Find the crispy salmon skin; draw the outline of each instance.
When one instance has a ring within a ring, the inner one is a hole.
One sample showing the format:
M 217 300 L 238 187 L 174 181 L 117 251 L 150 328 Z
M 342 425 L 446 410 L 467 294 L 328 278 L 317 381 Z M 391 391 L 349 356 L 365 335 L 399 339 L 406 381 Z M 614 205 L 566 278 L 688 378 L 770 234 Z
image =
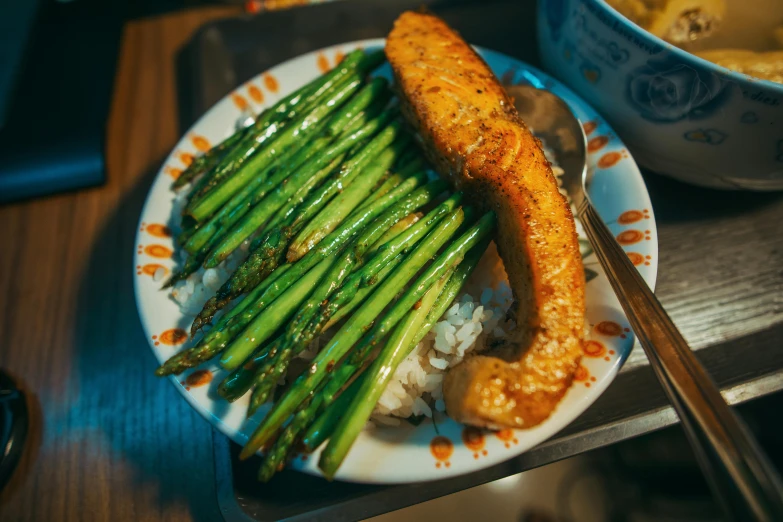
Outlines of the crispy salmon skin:
M 498 249 L 505 266 L 516 302 L 512 310 L 517 326 L 508 342 L 482 355 L 471 357 L 449 371 L 444 380 L 444 397 L 449 415 L 458 421 L 489 428 L 531 428 L 546 419 L 569 388 L 581 357 L 585 320 L 585 281 L 573 215 L 565 198 L 560 194 L 553 173 L 539 143 L 518 116 L 513 103 L 488 66 L 461 37 L 436 16 L 406 11 L 396 21 L 384 48 L 393 70 L 407 120 L 414 125 L 428 155 L 441 174 L 485 210 L 494 210 L 498 218 Z

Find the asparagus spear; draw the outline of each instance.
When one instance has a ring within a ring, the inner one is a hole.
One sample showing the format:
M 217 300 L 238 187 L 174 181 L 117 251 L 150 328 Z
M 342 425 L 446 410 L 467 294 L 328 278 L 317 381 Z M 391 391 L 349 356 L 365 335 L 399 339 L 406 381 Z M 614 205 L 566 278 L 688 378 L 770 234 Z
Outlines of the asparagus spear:
M 220 163 L 201 179 L 191 191 L 188 204 L 191 208 L 201 199 L 239 168 L 249 155 L 258 149 L 258 145 L 263 145 L 278 131 L 298 114 L 304 114 L 321 101 L 330 88 L 344 80 L 347 75 L 355 71 L 363 74 L 378 66 L 384 58 L 382 52 L 367 53 L 357 50 L 347 55 L 340 65 L 328 73 L 317 78 L 291 94 L 260 115 L 241 140 L 222 158 Z
M 333 76 L 329 79 L 326 74 L 303 86 L 280 101 L 257 117 L 253 125 L 246 129 L 245 134 L 236 144 L 221 157 L 221 162 L 215 165 L 196 185 L 191 191 L 188 206 L 193 206 L 234 171 L 245 158 L 256 150 L 258 145 L 262 145 L 274 135 L 286 122 L 290 120 L 299 112 L 305 111 L 324 96 L 327 90 L 342 80 L 347 70 L 353 69 L 362 59 L 361 53 L 351 53 L 344 62 L 345 69 L 333 70 Z
M 427 217 L 394 238 L 389 243 L 382 245 L 382 251 L 376 252 L 362 268 L 350 276 L 342 287 L 325 306 L 324 316 L 332 316 L 343 303 L 351 300 L 353 294 L 362 286 L 371 285 L 380 270 L 400 253 L 404 253 L 414 245 L 423 237 L 434 230 L 440 220 L 455 209 L 461 200 L 462 194 L 456 193 L 427 214 Z M 398 215 L 406 215 L 411 211 L 428 203 L 444 190 L 446 183 L 439 180 L 430 183 L 393 207 L 377 219 L 373 226 L 363 230 L 357 241 L 357 251 L 363 255 L 375 241 L 376 237 L 384 234 L 397 219 Z
M 207 301 L 191 326 L 192 336 L 202 327 L 210 322 L 215 314 L 243 293 L 253 289 L 278 267 L 283 260 L 282 249 L 280 255 L 275 256 L 273 251 L 270 255 L 267 248 L 254 251 L 251 247 L 251 255 L 231 275 L 227 281 L 220 287 L 216 294 Z M 341 156 L 311 178 L 308 182 L 311 186 L 315 186 L 328 175 L 342 161 Z M 280 239 L 279 235 L 273 235 L 278 230 L 273 230 L 264 238 L 274 243 L 275 238 Z M 253 263 L 254 259 L 259 259 L 260 263 Z M 203 259 L 198 262 L 199 266 Z
M 348 54 L 338 66 L 330 71 L 298 89 L 261 114 L 249 129 L 250 136 L 240 141 L 231 151 L 232 155 L 226 157 L 227 163 L 242 159 L 249 152 L 248 148 L 254 146 L 252 138 L 265 142 L 268 138 L 299 113 L 304 113 L 322 101 L 325 94 L 330 88 L 344 80 L 347 75 L 355 71 L 363 74 L 376 67 L 383 59 L 380 52 L 366 54 L 359 49 Z M 239 165 L 235 164 L 228 168 L 215 169 L 210 176 L 205 176 L 192 192 L 189 204 L 194 204 L 196 200 L 201 198 L 231 174 Z
M 259 371 L 263 378 L 255 380 L 257 385 L 253 393 L 247 415 L 251 415 L 265 402 L 281 377 L 285 376 L 291 359 L 300 352 L 314 336 L 302 339 L 300 325 L 307 322 L 316 312 L 320 304 L 328 298 L 335 289 L 339 287 L 359 261 L 354 249 L 348 248 L 340 255 L 335 257 L 329 270 L 312 293 L 297 311 L 286 330 L 275 354 L 267 360 Z
M 320 194 L 313 194 L 313 196 L 299 204 L 293 210 L 277 228 L 272 228 L 259 238 L 255 240 L 251 246 L 251 255 L 235 272 L 217 293 L 217 298 L 221 300 L 230 300 L 239 295 L 248 288 L 252 287 L 260 281 L 284 259 L 283 252 L 292 234 L 296 232 L 297 226 L 293 224 L 297 217 L 297 212 L 303 209 L 318 205 L 313 201 L 320 198 Z M 346 170 L 342 169 L 327 185 L 334 185 Z M 215 313 L 206 308 L 204 313 Z M 327 170 L 333 170 L 330 165 Z M 323 169 L 320 173 L 327 173 Z M 315 176 L 321 178 L 320 174 Z
M 332 479 L 347 453 L 369 418 L 380 396 L 393 375 L 397 367 L 415 345 L 412 342 L 423 325 L 438 296 L 451 275 L 449 271 L 436 282 L 417 303 L 419 308 L 412 307 L 405 317 L 395 328 L 386 344 L 368 370 L 369 374 L 350 403 L 348 413 L 338 422 L 333 435 L 330 439 L 319 460 L 319 467 L 324 473 L 327 479 Z
M 316 411 L 309 412 L 309 422 L 306 430 L 302 437 L 302 444 L 305 450 L 310 452 L 317 448 L 330 437 L 341 417 L 345 414 L 353 400 L 369 376 L 369 372 L 362 372 L 345 388 L 346 383 L 359 372 L 360 368 L 350 367 L 351 373 L 343 372 L 328 381 L 316 398 L 322 399 Z M 339 389 L 345 387 L 344 392 Z M 342 384 L 338 388 L 337 384 Z
M 331 143 L 344 135 L 344 129 L 356 119 L 357 115 L 377 100 L 385 102 L 388 91 L 386 80 L 378 78 L 371 81 L 341 107 L 327 120 L 318 125 L 317 137 L 300 148 L 292 147 L 282 153 L 268 166 L 235 195 L 194 234 L 185 245 L 185 250 L 193 254 L 209 244 L 215 245 L 220 238 L 221 231 L 227 230 L 241 218 L 267 194 Z M 310 181 L 306 180 L 305 185 Z
M 188 238 L 182 247 L 191 255 L 200 254 L 203 259 L 205 251 L 218 242 L 222 234 L 252 208 L 254 194 L 260 191 L 264 194 L 270 190 L 270 185 L 279 183 L 290 171 L 309 159 L 332 140 L 322 136 L 315 139 L 302 149 L 290 148 L 282 153 L 268 167 L 264 169 L 237 193 L 211 217 L 198 225 L 198 229 Z
M 345 411 L 355 398 L 367 385 L 367 380 L 379 378 L 371 372 L 366 372 L 345 391 L 341 394 L 338 401 L 334 403 L 335 388 L 330 381 L 306 403 L 294 416 L 292 420 L 284 429 L 264 456 L 258 475 L 259 480 L 266 482 L 281 468 L 294 443 L 309 426 L 311 430 L 314 416 L 327 405 L 332 404 L 336 408 L 328 408 L 326 412 Z M 401 344 L 410 342 L 410 348 L 414 348 L 419 341 L 413 342 L 412 338 L 424 323 L 427 316 L 449 277 L 448 273 L 421 298 L 419 308 L 411 311 L 401 325 L 397 327 L 389 343 L 397 341 Z M 325 412 L 318 420 L 324 419 L 317 429 L 319 434 L 332 429 L 340 417 L 333 414 L 328 416 Z M 378 399 L 367 396 L 368 418 Z M 384 381 L 377 384 L 382 392 L 393 374 L 393 370 L 386 376 Z M 394 339 L 400 330 L 409 336 L 404 339 Z
M 162 285 L 162 289 L 168 288 L 180 281 L 184 280 L 200 268 L 205 256 L 204 254 L 199 254 L 197 255 L 192 255 L 187 258 L 182 266 L 179 270 L 173 272 L 171 277 Z
M 339 420 L 345 413 L 353 397 L 358 393 L 361 383 L 366 377 L 366 372 L 358 379 L 335 401 L 335 397 L 351 378 L 365 366 L 374 346 L 372 335 L 367 335 L 359 344 L 345 362 L 336 369 L 323 390 L 323 412 L 310 426 L 302 440 L 306 450 L 313 451 L 318 447 L 330 436 Z M 480 243 L 471 249 L 454 271 L 438 297 L 436 303 L 427 315 L 426 319 L 411 344 L 413 348 L 420 342 L 449 308 L 476 267 L 491 240 L 489 236 Z
M 258 349 L 249 361 L 232 372 L 224 381 L 225 390 L 221 391 L 222 383 L 217 392 L 228 400 L 233 401 L 245 394 L 254 383 L 254 378 L 263 363 L 269 359 L 270 355 L 276 353 L 280 346 L 282 336 Z M 350 313 L 363 302 L 373 288 L 368 286 L 359 290 L 352 301 L 338 311 L 326 325 L 324 331 L 329 328 Z M 402 260 L 402 255 L 398 258 L 389 263 L 377 276 L 378 283 L 382 282 Z M 250 295 L 239 304 L 247 303 L 251 299 Z M 290 267 L 292 265 L 284 265 L 279 270 Z M 228 313 L 236 312 L 236 307 Z
M 341 409 L 334 411 L 344 411 L 357 392 L 366 375 L 362 374 L 343 392 L 339 396 L 335 402 L 333 396 L 327 399 L 325 390 L 319 391 L 295 414 L 291 421 L 284 429 L 263 457 L 258 474 L 258 479 L 263 482 L 268 482 L 276 472 L 281 470 L 287 457 L 291 452 L 294 445 L 308 427 L 315 426 L 313 419 L 323 408 L 326 403 Z M 317 423 L 323 419 L 335 423 L 339 419 L 339 415 L 333 420 L 324 413 L 315 422 Z M 329 407 L 326 412 L 330 412 L 334 409 Z
M 307 374 L 300 377 L 273 408 L 253 435 L 241 454 L 240 458 L 246 458 L 251 455 L 273 435 L 278 431 L 281 425 L 306 396 L 313 391 L 328 373 L 323 366 L 328 362 L 340 360 L 356 341 L 363 330 L 356 327 L 363 321 L 367 321 L 370 314 L 376 314 L 380 311 L 373 308 L 375 298 L 386 285 L 396 283 L 393 275 L 376 292 L 364 307 L 353 315 L 346 324 L 319 354 L 313 362 L 312 370 Z M 454 242 L 421 274 L 417 280 L 390 309 L 381 321 L 375 325 L 349 360 L 365 358 L 398 322 L 407 311 L 414 306 L 432 284 L 460 263 L 465 253 L 488 237 L 495 227 L 496 219 L 493 213 L 488 213 Z M 419 249 L 426 247 L 431 243 L 428 236 Z M 454 220 L 447 219 L 442 225 L 449 226 Z
M 229 374 L 221 383 L 218 388 L 218 394 L 229 402 L 233 402 L 245 394 L 253 386 L 255 377 L 266 362 L 277 352 L 281 338 L 280 336 L 261 346 L 246 363 L 238 367 Z
M 272 287 L 272 283 L 276 283 L 277 279 L 269 280 L 255 289 L 234 309 L 223 317 L 193 350 L 198 356 L 187 357 L 188 361 L 196 364 L 209 359 L 224 349 L 227 343 L 254 317 L 306 270 L 319 260 L 329 255 L 348 237 L 363 224 L 375 217 L 423 179 L 423 173 L 406 181 L 380 201 L 378 205 L 363 214 L 352 215 L 344 225 L 324 240 L 308 259 L 304 259 L 294 265 L 297 269 L 281 284 Z M 443 182 L 438 181 L 430 184 L 428 188 L 431 192 L 428 197 L 433 197 L 443 190 Z M 327 317 L 332 324 L 344 316 L 339 308 L 335 314 L 333 307 Z M 363 300 L 369 288 L 357 290 Z M 279 275 L 283 269 L 288 269 L 292 265 L 285 265 L 276 271 L 274 275 Z M 187 364 L 178 371 L 195 364 Z M 171 369 L 161 374 L 173 373 Z M 240 316 L 240 312 L 245 312 L 247 308 L 251 309 Z M 385 229 L 380 227 L 380 234 Z M 419 198 L 422 192 L 417 192 Z M 423 204 L 426 200 L 418 202 Z
M 349 184 L 347 188 L 332 201 L 305 226 L 291 244 L 287 254 L 288 261 L 293 262 L 300 258 L 348 216 L 354 209 L 358 207 L 369 197 L 374 186 L 379 180 L 383 172 L 374 172 L 372 176 L 366 171 L 362 176 Z M 420 164 L 414 161 L 403 166 L 399 176 L 409 176 L 420 169 Z M 402 139 L 396 142 L 401 151 L 407 146 L 409 137 L 406 133 Z M 376 164 L 380 161 L 380 157 L 376 159 Z M 399 157 L 399 151 L 394 157 Z
M 379 185 L 373 189 L 371 193 L 355 210 L 360 211 L 373 204 L 376 200 L 395 188 L 406 176 L 406 173 L 424 170 L 425 166 L 424 160 L 420 157 L 410 157 L 406 158 L 407 152 L 413 149 L 408 149 L 399 160 L 400 165 L 405 165 L 404 171 L 393 174 L 387 178 Z
M 262 144 L 271 139 L 274 133 L 279 131 L 297 112 L 304 109 L 304 101 L 312 92 L 313 86 L 307 85 L 279 102 L 276 106 L 258 116 L 252 125 L 244 129 L 243 135 L 230 149 L 225 151 L 198 182 L 194 185 L 189 194 L 186 209 L 195 205 L 232 173 L 237 161 L 242 161 L 242 154 L 258 140 Z
M 290 239 L 305 223 L 299 220 L 298 225 L 294 225 L 298 212 L 317 205 L 313 202 L 321 200 L 317 193 L 308 196 L 337 166 L 343 162 L 344 154 L 320 171 L 282 207 L 266 226 L 261 236 L 252 243 L 250 256 L 232 275 L 229 279 L 218 291 L 215 297 L 207 303 L 203 312 L 206 324 L 216 311 L 249 288 L 253 287 L 265 278 L 284 258 L 282 254 Z M 377 100 L 373 106 L 353 120 L 344 130 L 344 135 L 355 132 L 374 119 L 385 104 L 387 100 Z
M 302 277 L 291 285 L 276 299 L 253 319 L 250 323 L 239 335 L 239 340 L 246 342 L 250 349 L 245 352 L 230 349 L 221 357 L 220 364 L 227 369 L 232 370 L 243 363 L 253 351 L 253 347 L 257 346 L 266 340 L 295 312 L 297 308 L 307 297 L 331 265 L 327 259 L 317 264 Z
M 244 292 L 246 288 L 252 287 L 284 259 L 283 252 L 288 246 L 290 238 L 299 232 L 311 217 L 327 204 L 330 198 L 339 190 L 341 185 L 350 182 L 339 175 L 326 182 L 283 218 L 277 216 L 271 220 L 277 222 L 278 228 L 272 228 L 251 244 L 251 255 L 234 273 L 217 293 L 216 302 L 227 302 Z M 205 309 L 205 316 L 215 311 Z M 278 213 L 288 211 L 281 209 Z
M 353 73 L 342 82 L 327 90 L 328 101 L 317 105 L 308 113 L 299 116 L 293 121 L 278 130 L 278 125 L 272 124 L 262 133 L 255 138 L 250 146 L 243 150 L 241 155 L 222 163 L 220 168 L 231 171 L 223 181 L 195 203 L 186 207 L 185 212 L 200 222 L 206 220 L 235 194 L 262 169 L 266 168 L 284 148 L 290 147 L 296 139 L 310 135 L 312 127 L 335 110 L 360 88 L 361 80 L 359 74 Z M 232 151 L 232 156 L 237 156 L 236 151 Z
M 431 216 L 418 227 L 393 244 L 381 254 L 383 258 L 380 263 L 376 254 L 371 260 L 372 272 L 368 272 L 365 266 L 349 276 L 334 295 L 325 296 L 320 302 L 319 313 L 300 314 L 291 324 L 289 337 L 290 341 L 307 342 L 312 339 L 326 327 L 326 323 L 335 320 L 335 316 L 349 303 L 353 303 L 361 287 L 368 287 L 375 283 L 380 270 L 389 264 L 396 255 L 412 247 L 427 233 L 432 231 L 447 212 L 443 212 L 443 208 L 453 211 L 461 196 L 454 196 L 432 211 Z M 363 258 L 373 238 L 384 233 L 392 224 L 396 215 L 404 214 L 417 207 L 425 205 L 442 192 L 445 182 L 435 180 L 391 208 L 362 231 L 355 244 L 354 250 L 359 258 Z
M 378 129 L 384 126 L 393 114 L 386 112 L 349 137 L 331 146 L 314 161 L 294 174 L 286 184 L 282 185 L 244 216 L 227 234 L 209 254 L 205 263 L 207 268 L 216 266 L 231 253 L 234 249 L 277 211 L 303 182 L 329 163 L 336 157 L 342 154 L 358 140 L 367 135 L 371 135 Z M 380 132 L 354 157 L 343 166 L 341 174 L 347 171 L 358 170 L 364 167 L 393 142 L 401 132 L 399 122 L 393 122 Z M 394 155 L 398 154 L 395 146 Z
M 181 188 L 195 179 L 211 170 L 229 150 L 237 144 L 239 140 L 243 138 L 247 129 L 243 128 L 235 132 L 221 142 L 193 160 L 181 174 L 172 184 L 172 189 L 177 189 Z
M 267 482 L 282 466 L 297 440 L 301 439 L 306 451 L 312 451 L 328 438 L 369 376 L 369 372 L 364 372 L 342 392 L 346 385 L 360 370 L 360 364 L 354 364 L 346 371 L 344 362 L 332 376 L 312 397 L 309 402 L 304 403 L 264 455 L 258 474 L 259 481 Z M 415 347 L 443 314 L 461 289 L 462 284 L 474 267 L 486 247 L 485 243 L 474 248 L 448 279 L 447 283 L 438 296 L 436 303 L 430 310 L 416 336 L 411 342 L 411 347 Z M 471 266 L 467 266 L 472 253 L 477 250 L 480 252 Z M 360 345 L 369 345 L 369 342 L 360 341 Z
M 326 238 L 314 249 L 307 253 L 303 258 L 293 265 L 292 269 L 267 289 L 262 298 L 268 294 L 273 295 L 281 287 L 294 281 L 314 264 L 320 262 L 341 249 L 355 233 L 389 207 L 424 180 L 423 174 L 409 178 L 399 187 L 376 202 L 376 205 L 367 209 L 362 214 L 356 214 L 346 221 Z M 236 339 L 225 353 L 221 359 L 221 364 L 230 369 L 248 357 L 254 346 L 254 336 Z M 252 318 L 246 313 L 241 316 L 249 322 Z
M 462 192 L 454 194 L 428 213 L 424 218 L 388 242 L 379 247 L 375 254 L 362 269 L 358 275 L 364 284 L 371 280 L 385 264 L 399 253 L 407 250 L 429 231 L 432 226 L 454 210 L 462 200 Z M 367 238 L 363 238 L 367 245 L 374 243 L 374 236 L 368 234 Z
M 375 251 L 379 246 L 388 242 L 398 236 L 403 232 L 409 229 L 413 225 L 417 223 L 424 215 L 419 212 L 412 212 L 407 215 L 398 221 L 383 234 L 371 248 L 370 251 Z
M 389 148 L 380 153 L 364 171 L 362 178 L 353 183 L 341 194 L 340 203 L 346 200 L 345 206 L 350 205 L 364 196 L 362 190 L 367 183 L 373 183 L 386 174 L 389 167 L 397 160 L 400 145 L 396 143 Z M 265 211 L 263 215 L 268 216 L 284 204 L 289 197 L 289 193 L 296 189 L 294 185 L 300 181 L 300 174 L 298 173 L 291 177 L 288 183 L 278 188 L 275 194 L 262 202 Z M 216 247 L 216 252 L 212 253 L 206 262 L 207 266 L 216 265 L 231 253 L 245 238 L 246 231 L 235 235 L 231 235 Z M 325 226 L 322 233 L 308 246 L 311 247 L 326 235 L 333 230 L 334 226 L 330 222 L 330 226 Z M 334 216 L 336 225 L 344 219 L 346 212 Z M 298 260 L 301 256 L 294 259 L 289 258 L 290 263 Z M 302 179 L 300 183 L 305 184 L 308 179 Z
M 308 196 L 324 178 L 320 178 L 317 183 L 313 183 L 309 186 L 305 186 L 294 194 L 289 200 L 269 221 L 265 226 L 265 231 L 282 226 L 297 211 Z M 340 134 L 341 138 L 359 130 L 360 129 L 379 115 L 387 104 L 391 93 L 387 88 L 383 94 L 376 99 L 370 107 L 356 115 L 349 123 L 345 125 Z M 332 167 L 329 172 L 335 171 Z M 342 159 L 338 164 L 342 164 Z
M 247 458 L 253 454 L 271 438 L 308 395 L 313 391 L 326 376 L 335 364 L 348 352 L 375 320 L 377 316 L 391 301 L 397 293 L 455 233 L 464 219 L 464 212 L 460 207 L 440 223 L 371 295 L 360 309 L 355 312 L 312 362 L 311 370 L 299 377 L 275 405 L 251 437 L 241 454 L 241 458 Z M 422 283 L 405 292 L 405 296 L 415 296 L 417 300 L 429 288 Z M 439 278 L 444 274 L 430 269 L 424 272 L 432 278 L 435 272 Z M 442 268 L 441 272 L 445 272 L 448 267 L 440 263 L 436 268 Z
M 186 369 L 197 365 L 206 360 L 210 359 L 216 355 L 214 337 L 218 336 L 227 326 L 229 322 L 256 301 L 263 293 L 270 286 L 289 269 L 290 265 L 284 265 L 276 270 L 273 274 L 250 293 L 235 307 L 225 314 L 215 326 L 215 328 L 206 334 L 197 345 L 176 354 L 170 358 L 155 371 L 156 375 L 163 376 L 180 373 Z
M 190 216 L 181 216 L 180 227 L 180 231 L 177 235 L 176 242 L 180 246 L 185 244 L 193 234 L 197 232 L 201 225 Z
M 289 270 L 291 269 L 292 265 L 288 264 L 287 265 L 283 265 L 274 270 L 267 279 L 255 287 L 252 291 L 247 294 L 246 298 L 242 300 L 233 308 L 226 313 L 223 317 L 229 320 L 239 314 L 243 312 L 273 284 Z
M 400 265 L 406 256 L 400 255 L 388 263 L 377 275 L 371 284 L 359 288 L 350 296 L 350 300 L 338 307 L 332 306 L 323 306 L 319 314 L 324 317 L 325 324 L 321 327 L 321 331 L 326 331 L 337 324 L 344 319 L 363 303 L 375 289 L 381 283 Z M 311 324 L 308 328 L 312 327 Z

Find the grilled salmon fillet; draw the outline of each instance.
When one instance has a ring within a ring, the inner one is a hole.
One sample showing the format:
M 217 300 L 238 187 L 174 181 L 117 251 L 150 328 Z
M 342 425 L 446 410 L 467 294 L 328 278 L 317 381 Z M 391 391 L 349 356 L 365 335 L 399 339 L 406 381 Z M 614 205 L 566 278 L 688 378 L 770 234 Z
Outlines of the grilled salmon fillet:
M 498 249 L 505 266 L 516 302 L 512 311 L 517 326 L 510 340 L 482 355 L 471 357 L 449 371 L 444 380 L 444 397 L 449 415 L 461 422 L 488 428 L 530 428 L 546 419 L 570 386 L 581 357 L 585 320 L 585 280 L 573 217 L 566 199 L 560 194 L 553 173 L 538 141 L 519 118 L 514 105 L 488 66 L 461 37 L 435 16 L 407 11 L 398 18 L 384 48 L 395 75 L 406 117 L 417 129 L 427 154 L 441 174 L 485 210 L 494 210 L 498 218 Z

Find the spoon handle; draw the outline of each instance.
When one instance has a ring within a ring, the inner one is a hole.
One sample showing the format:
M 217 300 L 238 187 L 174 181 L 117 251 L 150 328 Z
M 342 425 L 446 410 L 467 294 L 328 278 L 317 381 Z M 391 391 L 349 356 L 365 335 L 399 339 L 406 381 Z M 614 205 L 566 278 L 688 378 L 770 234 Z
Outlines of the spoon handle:
M 592 206 L 585 197 L 577 212 L 587 235 L 601 264 L 650 363 L 681 421 L 698 461 L 715 497 L 731 520 L 783 521 L 783 489 L 780 478 L 743 422 L 737 417 L 724 400 L 714 382 L 694 354 L 662 306 Z

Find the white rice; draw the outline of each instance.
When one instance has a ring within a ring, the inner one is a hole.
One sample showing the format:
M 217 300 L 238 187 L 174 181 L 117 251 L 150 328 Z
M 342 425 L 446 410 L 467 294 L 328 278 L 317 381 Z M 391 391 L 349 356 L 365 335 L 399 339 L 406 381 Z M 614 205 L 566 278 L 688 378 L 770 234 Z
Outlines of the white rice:
M 215 268 L 205 269 L 201 267 L 186 279 L 175 284 L 170 295 L 178 304 L 182 313 L 187 316 L 196 316 L 201 310 L 208 299 L 226 282 L 237 267 L 247 258 L 250 240 L 247 240 L 226 259 Z
M 467 283 L 466 290 L 446 312 L 427 335 L 399 365 L 379 400 L 373 413 L 372 420 L 380 424 L 389 424 L 389 418 L 400 417 L 421 416 L 432 417 L 434 411 L 445 412 L 442 388 L 443 377 L 448 369 L 458 364 L 468 357 L 485 349 L 489 340 L 496 337 L 505 337 L 505 331 L 513 329 L 513 322 L 505 319 L 512 300 L 512 293 L 495 248 L 490 248 Z

